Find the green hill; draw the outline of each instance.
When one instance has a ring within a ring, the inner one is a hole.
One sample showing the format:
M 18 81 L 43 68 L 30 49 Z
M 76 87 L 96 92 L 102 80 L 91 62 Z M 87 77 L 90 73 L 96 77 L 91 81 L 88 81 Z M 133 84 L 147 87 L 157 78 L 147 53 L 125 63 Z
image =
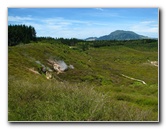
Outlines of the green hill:
M 108 35 L 105 35 L 98 38 L 96 37 L 91 37 L 86 39 L 87 41 L 100 40 L 132 40 L 145 39 L 149 39 L 149 37 L 141 35 L 138 34 L 132 31 L 117 30 L 112 32 Z
M 31 44 L 13 46 L 8 48 L 8 109 L 9 121 L 158 121 L 158 67 L 152 64 L 154 61 L 158 61 L 158 46 L 156 42 L 142 44 L 140 45 L 136 44 L 131 46 L 130 44 L 122 45 L 115 45 L 108 47 L 95 48 L 91 47 L 85 51 L 78 51 L 76 46 L 74 49 L 68 46 L 57 43 L 52 44 L 40 42 L 41 43 L 29 43 Z M 29 69 L 31 69 L 37 72 L 39 67 L 36 61 L 40 61 L 44 66 L 52 68 L 48 64 L 47 59 L 63 60 L 68 66 L 72 65 L 75 69 L 69 69 L 59 74 L 53 71 L 53 79 L 47 80 L 45 74 L 36 74 Z M 144 84 L 139 80 L 146 82 L 146 84 Z

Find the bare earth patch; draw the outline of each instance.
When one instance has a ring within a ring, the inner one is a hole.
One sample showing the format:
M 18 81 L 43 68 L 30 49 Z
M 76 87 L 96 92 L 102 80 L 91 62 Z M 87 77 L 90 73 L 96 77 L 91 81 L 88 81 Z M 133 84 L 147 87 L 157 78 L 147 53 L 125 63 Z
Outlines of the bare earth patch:
M 158 67 L 158 61 L 150 61 L 150 64 L 154 66 Z

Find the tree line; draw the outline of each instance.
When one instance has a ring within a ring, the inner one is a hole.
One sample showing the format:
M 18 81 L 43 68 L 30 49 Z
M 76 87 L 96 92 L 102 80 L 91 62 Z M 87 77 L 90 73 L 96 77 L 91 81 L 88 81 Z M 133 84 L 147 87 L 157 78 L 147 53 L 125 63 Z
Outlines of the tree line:
M 70 46 L 74 46 L 72 47 L 76 49 L 82 50 L 84 51 L 89 49 L 89 47 L 97 47 L 95 48 L 107 46 L 119 45 L 123 45 L 132 46 L 137 44 L 141 45 L 142 44 L 147 44 L 158 41 L 156 40 L 158 39 L 149 39 L 131 40 L 105 40 L 87 41 L 83 40 L 74 38 L 69 39 L 67 38 L 61 38 L 43 37 L 36 37 L 36 33 L 35 28 L 31 26 L 21 25 L 9 25 L 8 28 L 8 45 L 11 46 L 12 46 L 20 44 L 26 44 L 32 42 L 30 41 L 40 42 L 44 42 L 53 44 L 55 43 L 59 43 Z
M 8 45 L 11 46 L 17 45 L 22 43 L 25 44 L 30 42 L 31 41 L 35 41 L 36 39 L 36 33 L 35 28 L 31 26 L 21 25 L 9 25 L 8 28 Z
M 51 43 L 58 43 L 56 42 L 71 46 L 75 46 L 78 42 L 84 41 L 79 39 L 73 38 L 69 39 L 61 38 L 55 38 L 57 39 L 50 37 L 36 37 L 36 32 L 35 28 L 31 26 L 21 25 L 8 25 L 8 45 L 10 46 L 14 46 L 20 44 L 26 44 L 31 42 L 32 41 L 38 42 L 43 41 L 45 41 Z

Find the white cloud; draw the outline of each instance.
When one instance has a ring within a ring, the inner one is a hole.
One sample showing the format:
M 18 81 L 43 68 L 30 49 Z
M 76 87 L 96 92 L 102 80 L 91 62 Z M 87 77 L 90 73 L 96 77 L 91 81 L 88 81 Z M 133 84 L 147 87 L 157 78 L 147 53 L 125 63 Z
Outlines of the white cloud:
M 110 33 L 113 31 L 120 29 L 125 30 L 130 30 L 135 32 L 139 34 L 151 37 L 157 37 L 158 35 L 158 26 L 157 22 L 151 20 L 141 21 L 137 23 L 113 23 L 105 21 L 105 22 L 96 21 L 86 20 L 78 20 L 66 19 L 62 17 L 58 17 L 41 19 L 36 18 L 29 16 L 25 17 L 13 16 L 8 16 L 8 19 L 9 23 L 30 25 L 34 27 L 36 29 L 37 35 L 38 36 L 43 36 L 60 37 L 69 38 L 73 37 L 78 38 L 85 38 L 93 36 L 99 37 Z
M 41 20 L 41 21 L 43 28 L 41 29 L 40 30 L 38 34 L 40 36 L 45 33 L 45 36 L 47 33 L 47 36 L 57 37 L 72 38 L 70 37 L 82 38 L 86 38 L 90 36 L 88 35 L 96 35 L 97 31 L 101 32 L 101 30 L 97 27 L 101 27 L 109 25 L 106 23 L 95 22 L 91 21 L 73 20 L 66 19 L 58 17 L 56 18 L 52 18 Z M 34 27 L 37 29 L 35 30 L 39 30 L 38 27 Z M 94 26 L 96 27 L 94 30 Z M 104 28 L 103 30 L 105 30 Z
M 20 21 L 33 20 L 30 16 L 26 17 L 12 16 L 8 16 L 8 21 L 14 21 L 15 22 Z
M 95 8 L 95 9 L 100 11 L 104 11 L 104 9 L 100 8 Z
M 156 22 L 154 21 L 143 21 L 139 23 L 143 24 L 150 24 Z
M 139 34 L 140 34 L 151 37 L 157 37 L 158 35 L 158 25 L 156 21 L 142 21 L 131 25 L 131 27 L 129 27 L 131 31 L 133 31 Z

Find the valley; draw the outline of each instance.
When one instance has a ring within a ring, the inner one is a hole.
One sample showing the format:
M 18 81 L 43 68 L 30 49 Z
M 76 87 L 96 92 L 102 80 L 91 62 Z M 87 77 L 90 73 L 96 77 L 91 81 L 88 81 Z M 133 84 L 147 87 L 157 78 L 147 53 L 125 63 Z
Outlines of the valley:
M 158 110 L 159 102 L 159 82 L 158 63 L 158 40 L 146 40 L 113 41 L 93 41 L 87 42 L 87 41 L 78 43 L 74 46 L 63 44 L 58 41 L 51 42 L 48 40 L 43 40 L 26 44 L 21 44 L 14 46 L 9 46 L 8 51 L 8 117 L 9 121 L 141 121 L 158 121 L 159 109 Z M 61 73 L 57 73 L 52 66 L 48 65 L 48 59 L 65 61 L 63 62 L 68 66 L 72 67 L 65 70 Z M 39 67 L 36 61 L 40 61 L 45 67 L 49 67 L 53 78 L 47 79 L 45 74 L 39 72 Z

